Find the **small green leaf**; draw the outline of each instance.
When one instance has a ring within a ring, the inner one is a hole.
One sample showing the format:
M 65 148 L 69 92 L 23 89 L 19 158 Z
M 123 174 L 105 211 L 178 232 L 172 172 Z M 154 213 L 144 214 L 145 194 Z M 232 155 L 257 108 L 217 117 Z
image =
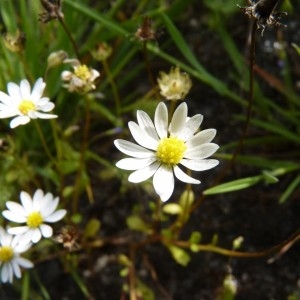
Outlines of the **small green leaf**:
M 90 220 L 89 221 L 86 226 L 84 232 L 84 237 L 88 238 L 93 237 L 95 237 L 99 231 L 101 226 L 101 222 L 97 219 L 94 218 Z
M 167 246 L 172 256 L 177 263 L 183 266 L 187 266 L 190 261 L 191 258 L 189 254 L 184 250 L 183 249 L 176 246 L 170 245 Z
M 167 203 L 169 204 L 165 204 L 162 209 L 164 213 L 173 215 L 177 215 L 182 213 L 182 207 L 179 205 L 175 203 Z
M 155 298 L 154 291 L 153 293 L 152 289 L 145 284 L 140 280 L 137 280 L 137 293 L 140 299 L 147 300 L 154 300 Z
M 185 210 L 190 207 L 193 203 L 195 198 L 194 196 L 194 192 L 190 190 L 185 190 L 181 195 L 179 201 L 179 205 Z
M 150 229 L 148 224 L 145 223 L 139 216 L 135 215 L 130 215 L 132 216 L 127 217 L 126 222 L 128 227 L 133 230 L 145 232 L 149 232 Z
M 81 223 L 82 219 L 82 215 L 78 213 L 74 214 L 71 216 L 71 221 L 75 224 L 77 224 Z
M 241 236 L 238 237 L 233 240 L 233 250 L 236 250 L 240 248 L 244 240 L 245 239 Z
M 189 242 L 193 244 L 199 244 L 201 240 L 202 236 L 202 234 L 201 233 L 197 231 L 193 231 L 189 239 Z
M 262 171 L 263 178 L 265 181 L 265 183 L 269 184 L 276 183 L 280 180 L 277 178 L 268 171 L 267 170 L 263 170 L 265 171 Z
M 208 195 L 224 193 L 231 192 L 248 188 L 254 185 L 260 181 L 261 180 L 261 176 L 252 176 L 254 177 L 249 177 L 236 180 L 222 184 L 213 187 L 208 189 L 203 192 L 204 195 Z

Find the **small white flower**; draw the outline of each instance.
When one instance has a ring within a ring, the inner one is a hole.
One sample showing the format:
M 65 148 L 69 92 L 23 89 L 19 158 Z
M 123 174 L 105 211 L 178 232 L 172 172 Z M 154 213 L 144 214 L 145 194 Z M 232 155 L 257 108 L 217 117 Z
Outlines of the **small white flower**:
M 14 83 L 10 82 L 7 86 L 8 94 L 3 93 L 5 92 L 0 91 L 0 118 L 7 118 L 14 117 L 10 123 L 10 127 L 12 128 L 29 123 L 31 119 L 38 119 L 36 118 L 47 119 L 56 118 L 57 115 L 42 113 L 52 111 L 55 105 L 46 97 L 42 97 L 42 95 L 46 85 L 42 78 L 39 78 L 34 85 L 32 91 L 29 83 L 25 78 L 20 82 L 20 86 Z
M 178 165 L 180 164 L 194 171 L 201 171 L 210 169 L 218 165 L 218 161 L 214 159 L 205 159 L 215 153 L 219 146 L 211 142 L 216 133 L 216 129 L 208 129 L 197 132 L 204 116 L 198 114 L 190 118 L 187 117 L 188 109 L 187 104 L 184 102 L 178 106 L 174 113 L 170 124 L 168 121 L 168 111 L 165 104 L 162 102 L 157 106 L 153 123 L 148 114 L 143 111 L 137 111 L 137 123 L 130 121 L 128 124 L 130 131 L 137 144 L 121 139 L 115 140 L 115 145 L 119 150 L 134 158 L 126 158 L 117 162 L 116 166 L 122 169 L 129 170 L 136 170 L 128 178 L 129 181 L 135 183 L 141 182 L 153 176 L 153 185 L 156 192 L 160 197 L 162 201 L 167 201 L 173 193 L 174 187 L 174 175 L 181 181 L 192 184 L 199 184 L 200 181 L 191 177 L 183 172 Z
M 69 71 L 63 71 L 61 75 L 62 79 L 65 83 L 63 86 L 69 90 L 71 92 L 79 93 L 80 94 L 84 94 L 96 88 L 95 81 L 100 75 L 100 74 L 97 70 L 90 68 L 89 68 L 84 64 L 80 64 L 80 62 L 76 60 L 68 59 L 67 59 L 63 62 L 71 62 L 73 66 L 74 71 L 73 72 Z
M 24 268 L 29 268 L 33 267 L 33 263 L 30 261 L 20 256 L 20 254 L 26 251 L 31 247 L 31 243 L 24 243 L 22 236 L 16 235 L 18 236 L 13 236 L 9 234 L 0 226 L 0 262 L 1 280 L 3 283 L 8 282 L 12 283 L 14 275 L 18 278 L 21 278 L 21 271 L 20 266 Z
M 43 237 L 48 238 L 53 235 L 53 231 L 52 227 L 44 223 L 47 222 L 52 223 L 60 220 L 66 215 L 66 210 L 62 209 L 55 211 L 59 202 L 59 197 L 54 198 L 51 193 L 44 194 L 42 190 L 39 189 L 34 193 L 33 198 L 27 193 L 23 191 L 20 193 L 21 205 L 15 202 L 7 201 L 6 205 L 8 209 L 2 212 L 3 216 L 7 219 L 16 223 L 26 223 L 26 225 L 22 226 L 8 228 L 8 233 L 17 235 L 22 234 L 25 241 L 36 243 Z

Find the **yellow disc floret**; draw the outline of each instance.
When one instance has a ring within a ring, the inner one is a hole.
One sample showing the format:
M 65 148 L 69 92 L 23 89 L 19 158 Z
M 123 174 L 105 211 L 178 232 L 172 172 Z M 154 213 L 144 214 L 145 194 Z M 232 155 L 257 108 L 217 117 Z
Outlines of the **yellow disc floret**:
M 20 103 L 18 107 L 19 111 L 24 115 L 28 115 L 29 112 L 32 111 L 36 110 L 36 107 L 34 103 L 30 100 L 23 99 Z
M 0 247 L 0 262 L 7 262 L 11 260 L 13 258 L 14 254 L 13 249 L 11 247 L 7 246 L 2 246 L 4 247 Z
M 177 165 L 183 157 L 186 147 L 184 141 L 176 137 L 166 137 L 168 138 L 164 138 L 160 141 L 156 151 L 156 155 L 159 161 L 163 163 L 163 164 L 172 165 Z
M 35 228 L 39 227 L 42 223 L 43 222 L 43 218 L 39 212 L 33 212 L 29 214 L 27 220 L 27 225 L 31 228 Z
M 84 81 L 86 81 L 90 79 L 91 75 L 91 73 L 89 69 L 86 65 L 80 65 L 76 67 L 75 66 L 74 74 L 79 78 Z

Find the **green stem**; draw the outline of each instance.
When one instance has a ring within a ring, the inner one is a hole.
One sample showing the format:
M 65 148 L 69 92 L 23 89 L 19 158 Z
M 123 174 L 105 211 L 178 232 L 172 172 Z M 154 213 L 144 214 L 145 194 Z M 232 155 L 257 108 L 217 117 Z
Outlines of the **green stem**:
M 73 47 L 75 53 L 78 59 L 80 58 L 79 52 L 76 44 L 70 32 L 65 23 L 63 18 L 58 14 L 57 16 L 59 21 L 66 33 Z
M 55 166 L 56 164 L 56 162 L 49 149 L 46 142 L 44 135 L 40 126 L 38 120 L 32 120 L 35 122 L 33 122 L 35 126 L 38 133 L 39 137 L 41 141 L 45 151 L 47 155 L 54 164 Z
M 106 73 L 111 86 L 112 87 L 112 91 L 114 96 L 116 113 L 117 117 L 120 117 L 121 113 L 121 103 L 120 98 L 117 87 L 109 67 L 107 63 L 107 60 L 103 60 L 103 65 L 105 72 Z
M 90 127 L 90 117 L 91 119 L 90 112 L 90 104 L 89 99 L 90 98 L 86 97 L 85 102 L 85 120 L 84 127 L 83 136 L 81 144 L 80 155 L 79 166 L 77 174 L 74 185 L 73 204 L 73 213 L 76 213 L 78 208 L 78 202 L 80 194 L 81 187 L 82 175 L 85 169 L 85 156 L 87 148 L 88 142 L 88 138 Z

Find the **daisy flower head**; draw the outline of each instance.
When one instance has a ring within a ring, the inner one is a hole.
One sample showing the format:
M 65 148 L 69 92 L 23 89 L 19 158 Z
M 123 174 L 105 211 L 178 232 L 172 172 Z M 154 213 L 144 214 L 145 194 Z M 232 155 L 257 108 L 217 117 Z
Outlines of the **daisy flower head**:
M 67 59 L 66 58 L 65 63 L 70 62 L 73 66 L 74 71 L 73 72 L 69 71 L 63 71 L 61 75 L 62 79 L 65 83 L 63 86 L 69 90 L 71 92 L 79 93 L 80 94 L 84 94 L 96 88 L 95 81 L 100 75 L 100 73 L 96 70 L 88 67 L 84 64 L 79 64 L 81 63 L 77 60 L 73 59 Z
M 20 256 L 20 254 L 26 251 L 31 247 L 31 243 L 24 243 L 21 235 L 14 236 L 8 233 L 0 226 L 0 268 L 1 280 L 4 284 L 6 282 L 13 283 L 13 277 L 21 278 L 21 267 L 26 268 L 32 268 L 34 263 Z
M 154 124 L 147 113 L 143 111 L 137 111 L 137 123 L 131 121 L 128 123 L 129 129 L 136 143 L 120 139 L 115 140 L 115 146 L 122 152 L 132 157 L 122 159 L 117 162 L 116 166 L 122 169 L 135 171 L 128 178 L 129 182 L 138 183 L 148 179 L 153 175 L 153 184 L 155 192 L 158 194 L 162 201 L 167 201 L 172 195 L 174 188 L 174 176 L 182 182 L 199 185 L 200 181 L 187 175 L 179 166 L 180 165 L 195 171 L 201 171 L 210 169 L 218 165 L 218 161 L 214 159 L 206 159 L 210 156 L 215 153 L 219 146 L 211 142 L 216 133 L 216 129 L 208 129 L 197 132 L 204 116 L 198 114 L 189 118 L 187 104 L 184 102 L 179 105 L 175 111 L 169 124 L 168 113 L 167 106 L 161 101 L 155 111 Z
M 42 78 L 39 78 L 35 83 L 31 91 L 30 83 L 25 79 L 22 80 L 18 86 L 16 83 L 10 82 L 7 86 L 8 94 L 3 93 L 5 92 L 0 91 L 0 118 L 7 118 L 14 117 L 10 123 L 10 127 L 12 128 L 29 123 L 31 119 L 38 119 L 36 118 L 47 119 L 55 118 L 58 116 L 56 115 L 46 113 L 54 109 L 54 104 L 46 97 L 42 97 L 46 85 Z
M 179 67 L 172 67 L 169 73 L 167 75 L 164 71 L 159 73 L 159 78 L 157 79 L 160 91 L 160 94 L 168 100 L 172 100 L 175 101 L 184 99 L 185 97 L 188 93 L 192 85 L 191 79 L 187 73 L 181 72 L 180 71 Z
M 26 223 L 22 226 L 8 228 L 8 233 L 15 235 L 22 235 L 24 241 L 28 242 L 37 243 L 42 237 L 48 238 L 53 235 L 53 231 L 52 227 L 44 223 L 53 223 L 62 219 L 66 215 L 66 210 L 62 209 L 56 210 L 59 202 L 59 197 L 54 198 L 51 193 L 44 194 L 43 190 L 37 189 L 32 198 L 27 192 L 21 191 L 20 196 L 21 204 L 11 201 L 6 201 L 6 206 L 8 210 L 4 210 L 2 213 L 5 218 L 16 223 Z

